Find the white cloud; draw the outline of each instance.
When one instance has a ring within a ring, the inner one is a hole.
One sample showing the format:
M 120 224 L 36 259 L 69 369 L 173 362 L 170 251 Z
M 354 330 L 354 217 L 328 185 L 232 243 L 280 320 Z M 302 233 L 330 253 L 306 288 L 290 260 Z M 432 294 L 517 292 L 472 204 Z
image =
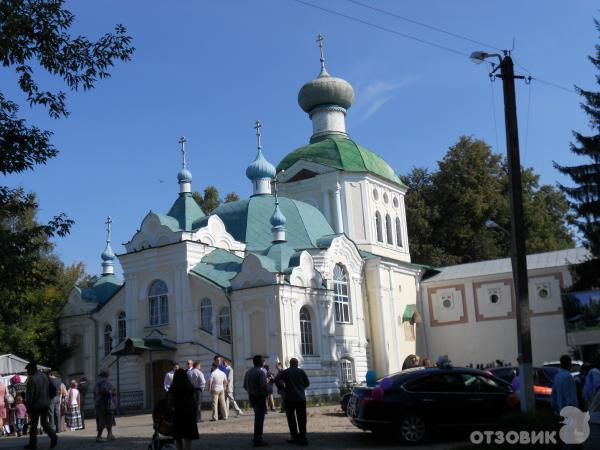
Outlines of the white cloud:
M 415 82 L 417 77 L 407 77 L 401 80 L 392 82 L 392 81 L 379 80 L 362 87 L 358 86 L 357 99 L 353 107 L 354 113 L 356 115 L 358 123 L 364 122 L 379 111 L 388 101 L 392 99 L 397 91 L 402 88 Z

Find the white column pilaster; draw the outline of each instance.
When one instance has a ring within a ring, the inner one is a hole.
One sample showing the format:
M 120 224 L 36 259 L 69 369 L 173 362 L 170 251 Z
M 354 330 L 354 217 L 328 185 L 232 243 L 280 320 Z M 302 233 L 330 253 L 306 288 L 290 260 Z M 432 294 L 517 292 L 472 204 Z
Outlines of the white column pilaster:
M 336 187 L 334 195 L 335 211 L 335 231 L 340 234 L 344 232 L 343 219 L 342 215 L 341 194 L 341 187 L 339 183 L 336 183 Z

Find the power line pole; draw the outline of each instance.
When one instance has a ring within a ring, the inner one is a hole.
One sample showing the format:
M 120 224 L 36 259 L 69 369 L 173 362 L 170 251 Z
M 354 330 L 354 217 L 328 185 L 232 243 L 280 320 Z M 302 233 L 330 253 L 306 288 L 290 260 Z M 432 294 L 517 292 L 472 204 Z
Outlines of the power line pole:
M 533 388 L 533 377 L 531 335 L 525 234 L 522 198 L 522 184 L 517 121 L 515 87 L 514 79 L 525 79 L 526 77 L 514 74 L 514 65 L 509 53 L 505 51 L 504 55 L 476 52 L 471 55 L 471 59 L 476 62 L 480 62 L 489 57 L 499 57 L 500 63 L 489 76 L 501 78 L 503 83 L 508 168 L 511 217 L 511 255 L 514 289 L 516 297 L 516 317 L 520 387 L 520 404 L 522 413 L 535 413 L 535 404 Z M 499 69 L 501 73 L 493 75 Z
M 525 234 L 522 195 L 522 184 L 517 121 L 515 87 L 514 78 L 525 78 L 521 76 L 515 76 L 513 62 L 510 55 L 505 55 L 500 64 L 500 73 L 498 77 L 502 78 L 503 85 L 508 166 L 511 215 L 511 252 L 513 279 L 517 303 L 516 319 L 518 336 L 518 341 L 520 389 L 520 399 L 522 412 L 534 413 L 535 409 L 533 386 L 532 353 L 528 283 Z

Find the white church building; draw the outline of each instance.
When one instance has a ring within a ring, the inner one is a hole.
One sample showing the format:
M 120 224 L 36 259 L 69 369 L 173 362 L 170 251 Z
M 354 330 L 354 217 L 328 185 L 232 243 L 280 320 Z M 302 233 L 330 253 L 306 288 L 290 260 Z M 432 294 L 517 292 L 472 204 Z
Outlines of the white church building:
M 345 117 L 354 100 L 354 90 L 347 81 L 328 75 L 321 57 L 321 73 L 302 87 L 297 100 L 312 121 L 313 131 L 308 144 L 289 153 L 275 168 L 263 155 L 260 143 L 260 125 L 257 121 L 258 155 L 245 171 L 254 189 L 250 198 L 224 204 L 206 216 L 192 197 L 192 176 L 185 161 L 185 142 L 182 138 L 183 166 L 178 175 L 179 193 L 167 213 L 148 212 L 120 255 L 114 255 L 110 240 L 110 221 L 106 248 L 101 256 L 103 272 L 92 287 L 72 289 L 60 321 L 63 340 L 74 347 L 73 355 L 61 369 L 67 379 L 84 376 L 93 381 L 100 369 L 109 368 L 113 381 L 118 382 L 122 407 L 148 408 L 163 395 L 162 379 L 173 361 L 200 360 L 207 374 L 215 353 L 233 360 L 237 396 L 243 399 L 242 378 L 254 354 L 266 355 L 269 365 L 297 357 L 311 379 L 308 395 L 336 395 L 345 381 L 364 380 L 367 369 L 382 375 L 400 371 L 406 356 L 416 353 L 434 359 L 444 353 L 460 364 L 484 363 L 498 359 L 516 362 L 516 336 L 514 295 L 510 286 L 510 265 L 502 262 L 482 267 L 433 269 L 411 263 L 404 200 L 406 188 L 392 168 L 381 157 L 353 141 L 346 132 Z M 567 351 L 559 293 L 570 281 L 567 265 L 586 256 L 580 249 L 552 253 L 553 257 L 538 257 L 529 290 L 541 300 L 532 300 L 535 363 L 554 358 Z M 123 268 L 123 280 L 114 275 L 114 262 L 117 257 Z

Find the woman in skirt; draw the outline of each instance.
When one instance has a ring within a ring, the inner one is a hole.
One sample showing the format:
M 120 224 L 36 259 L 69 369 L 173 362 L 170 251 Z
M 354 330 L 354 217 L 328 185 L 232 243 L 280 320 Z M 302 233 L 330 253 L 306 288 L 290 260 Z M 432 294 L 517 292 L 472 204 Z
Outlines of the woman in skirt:
M 71 431 L 78 430 L 82 428 L 82 421 L 80 407 L 80 393 L 77 387 L 77 383 L 74 379 L 70 383 L 70 388 L 68 392 L 67 399 L 67 413 L 66 417 L 67 427 L 71 429 Z

